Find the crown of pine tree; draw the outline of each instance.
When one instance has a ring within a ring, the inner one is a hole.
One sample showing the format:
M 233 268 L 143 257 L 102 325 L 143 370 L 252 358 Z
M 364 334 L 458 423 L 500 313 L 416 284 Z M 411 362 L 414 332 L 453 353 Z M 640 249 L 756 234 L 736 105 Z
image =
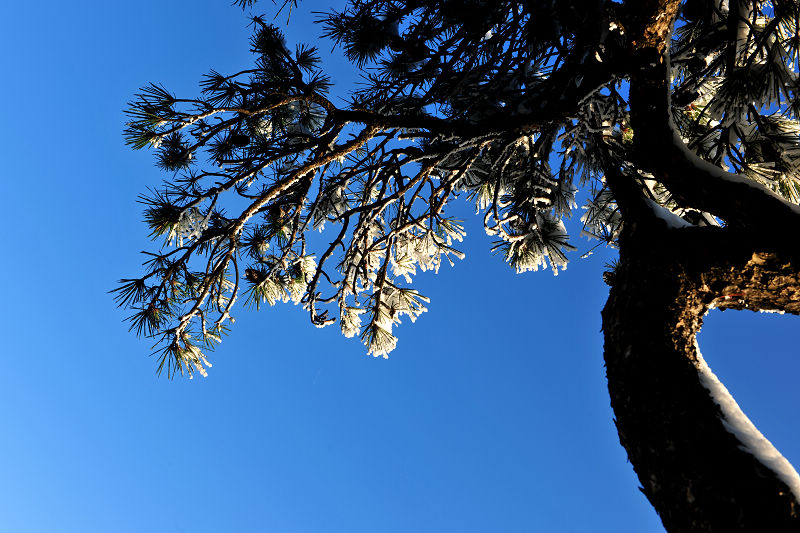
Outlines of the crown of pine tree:
M 578 188 L 589 193 L 581 214 L 585 234 L 615 247 L 625 221 L 606 177 L 611 167 L 626 177 L 654 208 L 690 225 L 750 224 L 751 214 L 701 190 L 702 202 L 655 179 L 648 163 L 630 154 L 637 135 L 631 122 L 628 82 L 641 68 L 663 68 L 657 64 L 631 65 L 635 16 L 615 1 L 349 0 L 343 9 L 319 16 L 320 33 L 334 42 L 364 75 L 364 85 L 344 104 L 329 96 L 331 86 L 314 47 L 288 44 L 279 29 L 258 16 L 252 18 L 254 67 L 230 75 L 211 71 L 201 81 L 198 96 L 177 97 L 161 86 L 147 85 L 130 104 L 125 138 L 134 148 L 154 150 L 158 166 L 170 174 L 163 186 L 141 197 L 151 235 L 165 246 L 149 255 L 144 276 L 123 280 L 117 292 L 119 302 L 132 308 L 131 327 L 138 333 L 155 337 L 161 346 L 159 370 L 184 373 L 205 368 L 202 352 L 220 340 L 238 300 L 253 306 L 291 301 L 304 307 L 317 327 L 339 322 L 345 336 L 358 330 L 370 354 L 383 357 L 397 345 L 393 330 L 405 314 L 412 320 L 422 312 L 425 299 L 411 287 L 414 275 L 464 257 L 458 246 L 465 232 L 447 208 L 458 197 L 474 202 L 488 233 L 496 238 L 494 249 L 517 271 L 566 268 L 572 247 L 563 220 L 574 213 Z M 669 128 L 686 155 L 759 185 L 792 203 L 800 201 L 798 126 L 798 6 L 795 1 L 743 2 L 692 0 L 684 3 L 668 49 Z M 311 230 L 325 231 L 328 245 L 313 249 L 306 237 Z

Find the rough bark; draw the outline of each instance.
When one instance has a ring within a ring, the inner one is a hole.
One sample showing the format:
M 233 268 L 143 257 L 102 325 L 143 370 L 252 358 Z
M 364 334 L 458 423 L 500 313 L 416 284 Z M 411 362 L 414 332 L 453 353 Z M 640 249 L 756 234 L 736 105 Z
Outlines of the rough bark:
M 676 143 L 670 126 L 669 71 L 665 54 L 671 27 L 680 4 L 679 0 L 647 0 L 625 3 L 629 44 L 631 122 L 635 133 L 632 155 L 638 167 L 649 171 L 682 205 L 710 212 L 726 221 L 725 228 L 709 227 L 669 228 L 642 199 L 641 188 L 612 164 L 605 167 L 606 177 L 626 221 L 620 240 L 620 261 L 603 315 L 607 376 L 619 437 L 640 480 L 643 491 L 658 512 L 668 532 L 800 532 L 800 504 L 785 482 L 748 452 L 722 422 L 720 409 L 704 386 L 698 371 L 697 334 L 710 307 L 778 311 L 800 314 L 800 251 L 791 237 L 800 227 L 799 213 L 772 194 L 723 177 L 692 160 Z
M 658 512 L 668 532 L 800 532 L 800 506 L 786 484 L 749 453 L 741 449 L 741 443 L 722 425 L 719 408 L 701 383 L 697 368 L 696 334 L 709 307 L 772 309 L 800 313 L 800 256 L 796 248 L 777 242 L 768 242 L 742 230 L 715 228 L 670 229 L 656 218 L 629 225 L 621 238 L 620 261 L 603 315 L 605 358 L 611 398 L 620 439 L 641 482 L 642 490 Z

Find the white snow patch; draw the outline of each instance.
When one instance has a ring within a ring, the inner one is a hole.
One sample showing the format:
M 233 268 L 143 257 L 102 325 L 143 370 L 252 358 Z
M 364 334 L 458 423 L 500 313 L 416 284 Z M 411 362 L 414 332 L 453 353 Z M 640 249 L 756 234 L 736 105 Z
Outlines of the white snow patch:
M 660 205 L 654 201 L 646 197 L 645 201 L 649 204 L 657 218 L 658 218 L 666 222 L 669 228 L 676 229 L 688 227 L 692 227 L 692 224 L 691 224 L 666 208 Z
M 743 412 L 734 399 L 705 362 L 695 340 L 695 347 L 697 351 L 697 368 L 701 383 L 710 393 L 714 402 L 719 405 L 722 415 L 722 422 L 727 431 L 734 435 L 741 444 L 740 448 L 754 456 L 763 465 L 774 472 L 778 478 L 786 484 L 792 492 L 796 500 L 800 503 L 800 476 L 789 462 L 760 432 Z

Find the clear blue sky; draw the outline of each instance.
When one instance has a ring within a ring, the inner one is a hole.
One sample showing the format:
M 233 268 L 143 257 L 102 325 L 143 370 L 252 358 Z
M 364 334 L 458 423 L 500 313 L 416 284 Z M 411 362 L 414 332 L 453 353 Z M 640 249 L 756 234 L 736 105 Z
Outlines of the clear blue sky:
M 556 279 L 548 271 L 518 276 L 488 250 L 489 241 L 475 219 L 468 220 L 467 259 L 437 275 L 418 275 L 419 288 L 432 299 L 427 315 L 399 328 L 400 343 L 388 361 L 364 356 L 364 346 L 332 329 L 315 330 L 300 309 L 284 305 L 258 313 L 239 310 L 234 331 L 214 354 L 209 378 L 189 380 L 157 378 L 147 342 L 131 337 L 108 293 L 118 278 L 138 274 L 141 249 L 151 248 L 135 196 L 161 180 L 150 154 L 132 152 L 122 144 L 123 107 L 141 85 L 155 81 L 182 95 L 195 94 L 200 75 L 211 68 L 227 73 L 250 64 L 246 15 L 223 0 L 147 2 L 5 2 L 0 6 L 3 120 L 0 142 L 3 157 L 4 221 L 0 226 L 3 347 L 0 362 L 0 532 L 277 532 L 281 533 L 374 532 L 581 532 L 646 533 L 663 531 L 617 441 L 603 373 L 600 314 L 607 292 L 600 275 L 610 252 L 576 261 Z M 794 465 L 800 464 L 797 318 L 729 312 L 710 314 L 700 342 L 704 356 L 753 420 Z M 308 0 L 293 18 L 288 40 L 312 40 L 315 30 L 301 14 L 335 5 Z M 328 73 L 341 83 L 353 77 L 336 61 Z

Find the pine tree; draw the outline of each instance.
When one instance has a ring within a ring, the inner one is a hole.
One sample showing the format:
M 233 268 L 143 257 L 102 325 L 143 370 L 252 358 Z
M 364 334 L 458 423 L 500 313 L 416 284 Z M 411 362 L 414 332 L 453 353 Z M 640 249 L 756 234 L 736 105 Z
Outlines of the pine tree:
M 348 0 L 342 10 L 320 16 L 321 35 L 334 41 L 366 79 L 345 105 L 336 104 L 315 47 L 290 47 L 279 30 L 261 17 L 252 17 L 254 67 L 228 76 L 212 71 L 203 78 L 198 98 L 178 98 L 161 86 L 147 85 L 130 104 L 125 138 L 135 149 L 150 148 L 169 176 L 162 186 L 140 197 L 152 236 L 164 245 L 149 255 L 142 277 L 122 280 L 115 292 L 119 303 L 132 309 L 131 329 L 160 343 L 158 372 L 207 375 L 207 353 L 226 333 L 237 300 L 254 307 L 290 301 L 303 305 L 318 328 L 337 323 L 346 337 L 360 336 L 369 354 L 385 357 L 397 344 L 392 327 L 425 311 L 426 298 L 411 286 L 415 274 L 464 256 L 457 248 L 465 231 L 447 210 L 457 196 L 474 202 L 505 260 L 518 271 L 565 268 L 571 247 L 563 219 L 572 215 L 577 187 L 592 192 L 583 214 L 584 232 L 619 250 L 619 261 L 603 276 L 612 288 L 602 317 L 609 388 L 620 439 L 647 495 L 668 531 L 800 531 L 800 476 L 748 421 L 705 364 L 694 340 L 710 308 L 763 310 L 800 314 L 800 206 L 799 3 L 795 0 Z M 327 232 L 329 245 L 314 250 L 305 237 L 314 230 Z

